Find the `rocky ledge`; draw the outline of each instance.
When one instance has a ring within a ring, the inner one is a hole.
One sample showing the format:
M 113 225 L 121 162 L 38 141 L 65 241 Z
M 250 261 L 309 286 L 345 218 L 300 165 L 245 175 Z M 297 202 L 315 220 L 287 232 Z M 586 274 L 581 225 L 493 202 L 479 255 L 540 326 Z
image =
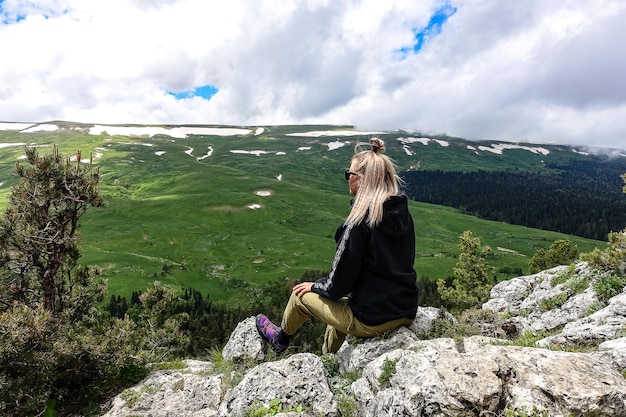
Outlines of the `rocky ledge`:
M 412 326 L 400 328 L 383 337 L 364 340 L 348 339 L 337 354 L 320 356 L 312 353 L 274 355 L 266 352 L 251 317 L 240 323 L 221 352 L 220 364 L 209 361 L 186 360 L 176 369 L 155 371 L 139 384 L 115 397 L 104 417 L 158 416 L 377 416 L 507 416 L 519 417 L 626 416 L 626 336 L 626 292 L 621 292 L 603 305 L 591 287 L 573 293 L 571 280 L 589 279 L 592 271 L 582 262 L 573 268 L 564 266 L 499 283 L 491 292 L 491 298 L 482 308 L 507 319 L 496 325 L 485 323 L 482 334 L 458 340 L 450 338 L 426 339 L 435 320 L 455 320 L 434 308 L 420 308 Z M 526 333 L 547 335 L 536 343 L 536 347 L 513 346 L 507 336 Z M 562 300 L 552 310 L 546 310 L 544 300 Z

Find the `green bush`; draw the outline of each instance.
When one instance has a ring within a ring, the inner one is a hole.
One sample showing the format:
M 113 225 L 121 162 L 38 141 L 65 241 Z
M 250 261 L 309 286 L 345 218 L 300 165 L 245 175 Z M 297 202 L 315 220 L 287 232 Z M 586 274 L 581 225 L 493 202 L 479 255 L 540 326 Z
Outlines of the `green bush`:
M 548 409 L 541 409 L 535 406 L 534 405 L 530 411 L 525 407 L 518 408 L 512 409 L 506 409 L 504 412 L 504 417 L 549 417 L 550 415 Z
M 45 409 L 50 400 L 56 400 L 58 408 L 66 411 L 92 409 L 98 413 L 97 405 L 108 390 L 138 382 L 148 373 L 147 364 L 173 355 L 185 348 L 186 336 L 178 330 L 180 318 L 169 318 L 164 322 L 159 322 L 154 319 L 159 314 L 150 314 L 152 321 L 135 322 L 129 319 L 113 319 L 95 306 L 81 321 L 73 322 L 54 317 L 43 307 L 17 306 L 0 313 L 0 382 L 4 380 L 0 394 L 0 415 L 34 415 Z
M 576 260 L 580 254 L 578 248 L 572 241 L 566 240 L 555 240 L 547 250 L 541 249 L 536 252 L 529 262 L 529 273 L 534 274 L 547 269 L 562 265 L 567 265 Z
M 553 310 L 560 307 L 567 301 L 568 297 L 568 293 L 561 293 L 549 298 L 541 299 L 539 304 L 541 311 L 548 311 Z
M 590 266 L 600 271 L 622 276 L 625 274 L 626 268 L 626 229 L 619 232 L 613 232 L 608 235 L 608 242 L 607 247 L 603 250 L 597 248 L 592 252 L 581 255 L 581 259 L 588 262 Z
M 399 360 L 390 360 L 386 358 L 383 363 L 382 371 L 378 378 L 379 385 L 382 387 L 386 386 L 391 378 L 396 372 L 396 365 Z
M 456 320 L 450 320 L 442 311 L 439 316 L 433 322 L 428 337 L 429 339 L 440 338 L 452 338 L 457 340 L 476 335 L 480 335 L 484 333 L 486 329 L 490 329 L 488 336 L 497 336 L 491 332 L 501 328 L 501 323 L 503 319 L 498 318 L 497 313 L 490 310 L 486 310 L 474 308 L 470 308 L 462 312 Z
M 606 303 L 608 300 L 616 295 L 621 293 L 626 285 L 626 276 L 607 275 L 603 275 L 596 280 L 593 284 L 593 288 L 597 293 L 602 301 Z

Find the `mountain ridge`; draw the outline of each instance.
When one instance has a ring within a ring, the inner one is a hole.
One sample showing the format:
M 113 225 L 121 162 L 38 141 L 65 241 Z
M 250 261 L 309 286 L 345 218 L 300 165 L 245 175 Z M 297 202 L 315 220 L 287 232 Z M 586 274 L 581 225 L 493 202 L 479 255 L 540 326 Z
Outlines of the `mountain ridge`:
M 517 145 L 511 149 L 525 149 L 542 147 L 559 148 L 569 148 L 574 152 L 586 154 L 586 150 L 592 153 L 605 154 L 626 157 L 626 148 L 616 148 L 596 147 L 589 145 L 557 144 L 548 142 L 531 142 L 526 140 L 510 141 L 495 139 L 469 139 L 452 136 L 442 133 L 426 132 L 399 128 L 395 130 L 361 130 L 354 125 L 344 124 L 334 124 L 324 125 L 316 124 L 294 125 L 274 125 L 270 124 L 246 125 L 216 124 L 185 124 L 153 124 L 131 123 L 95 123 L 55 120 L 38 122 L 20 122 L 0 121 L 0 130 L 16 130 L 25 132 L 48 131 L 54 130 L 53 126 L 60 128 L 83 128 L 100 126 L 101 127 L 113 127 L 117 128 L 128 127 L 162 128 L 166 129 L 183 128 L 209 128 L 262 129 L 279 128 L 283 129 L 294 128 L 298 130 L 311 127 L 327 127 L 332 134 L 342 136 L 338 130 L 350 131 L 347 136 L 368 135 L 419 135 L 429 139 L 459 141 L 471 143 L 509 144 Z M 502 149 L 497 146 L 490 149 L 479 146 L 479 150 L 497 153 L 501 153 Z M 292 136 L 297 136 L 295 131 Z M 14 124 L 15 129 L 11 129 Z

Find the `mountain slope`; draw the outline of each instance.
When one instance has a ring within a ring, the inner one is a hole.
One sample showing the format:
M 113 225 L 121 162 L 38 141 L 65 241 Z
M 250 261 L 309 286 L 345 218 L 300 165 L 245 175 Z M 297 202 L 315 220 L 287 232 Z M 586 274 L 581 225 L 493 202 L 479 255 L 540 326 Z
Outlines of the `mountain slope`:
M 545 161 L 584 160 L 587 156 L 568 148 L 494 143 L 477 144 L 460 139 L 412 137 L 405 132 L 359 132 L 348 126 L 276 126 L 254 127 L 212 126 L 107 126 L 56 121 L 13 129 L 0 130 L 1 204 L 5 204 L 9 189 L 15 180 L 11 173 L 26 144 L 40 146 L 42 154 L 55 142 L 65 156 L 71 156 L 80 148 L 84 159 L 90 152 L 102 175 L 101 189 L 107 202 L 107 208 L 90 211 L 81 220 L 83 263 L 99 266 L 109 283 L 109 294 L 119 294 L 129 297 L 132 291 L 142 291 L 155 279 L 179 288 L 193 287 L 215 299 L 238 303 L 247 302 L 258 284 L 275 277 L 299 277 L 308 270 L 329 270 L 334 251 L 333 232 L 348 212 L 350 198 L 342 176 L 357 143 L 377 134 L 386 140 L 388 153 L 403 171 L 419 165 L 420 169 L 495 170 L 514 167 L 526 171 L 546 170 Z M 566 238 L 574 241 L 582 251 L 590 250 L 601 242 L 479 219 L 459 213 L 456 209 L 415 202 L 409 205 L 416 224 L 418 274 L 436 278 L 450 276 L 458 255 L 458 238 L 464 230 L 470 230 L 493 250 L 488 261 L 499 279 L 525 272 L 529 257 L 540 248 L 547 248 L 554 240 Z

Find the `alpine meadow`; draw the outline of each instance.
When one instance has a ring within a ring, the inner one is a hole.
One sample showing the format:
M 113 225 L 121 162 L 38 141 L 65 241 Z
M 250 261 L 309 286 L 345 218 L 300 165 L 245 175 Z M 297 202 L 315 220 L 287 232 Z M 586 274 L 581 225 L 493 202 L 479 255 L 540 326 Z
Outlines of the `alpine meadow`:
M 107 294 L 130 298 L 132 293 L 144 291 L 156 280 L 180 293 L 189 287 L 231 306 L 247 306 L 260 296 L 261 285 L 273 279 L 299 279 L 309 271 L 329 271 L 334 253 L 333 232 L 350 210 L 350 198 L 343 176 L 356 144 L 377 135 L 386 141 L 387 153 L 397 165 L 411 198 L 420 191 L 413 177 L 419 173 L 500 173 L 532 175 L 550 180 L 577 164 L 591 164 L 604 175 L 608 172 L 626 172 L 624 155 L 602 156 L 563 146 L 478 142 L 411 132 L 361 132 L 350 126 L 108 126 L 57 121 L 23 126 L 4 122 L 0 131 L 0 208 L 4 208 L 12 185 L 16 184 L 15 163 L 24 157 L 24 146 L 36 146 L 41 153 L 49 152 L 55 144 L 63 156 L 72 157 L 80 150 L 83 164 L 91 162 L 101 170 L 100 188 L 106 206 L 89 210 L 80 220 L 80 264 L 94 266 L 107 281 Z M 450 277 L 459 254 L 458 239 L 467 229 L 491 249 L 487 258 L 490 274 L 497 281 L 527 273 L 530 258 L 540 249 L 546 249 L 556 240 L 571 240 L 583 253 L 605 244 L 605 236 L 595 239 L 508 223 L 506 216 L 491 220 L 478 209 L 467 210 L 468 202 L 428 204 L 428 196 L 420 196 L 409 205 L 415 222 L 417 248 L 415 266 L 418 276 L 434 280 Z M 619 173 L 608 181 L 623 205 Z M 437 187 L 437 177 L 430 184 L 454 197 L 455 189 L 450 181 Z M 505 195 L 513 191 L 502 184 L 491 188 L 493 195 Z M 532 209 L 541 212 L 550 198 L 549 192 Z M 457 191 L 470 194 L 481 187 L 465 186 Z M 590 190 L 607 188 L 589 181 Z M 625 224 L 605 227 L 618 231 Z M 573 172 L 570 177 L 579 178 L 579 172 Z

